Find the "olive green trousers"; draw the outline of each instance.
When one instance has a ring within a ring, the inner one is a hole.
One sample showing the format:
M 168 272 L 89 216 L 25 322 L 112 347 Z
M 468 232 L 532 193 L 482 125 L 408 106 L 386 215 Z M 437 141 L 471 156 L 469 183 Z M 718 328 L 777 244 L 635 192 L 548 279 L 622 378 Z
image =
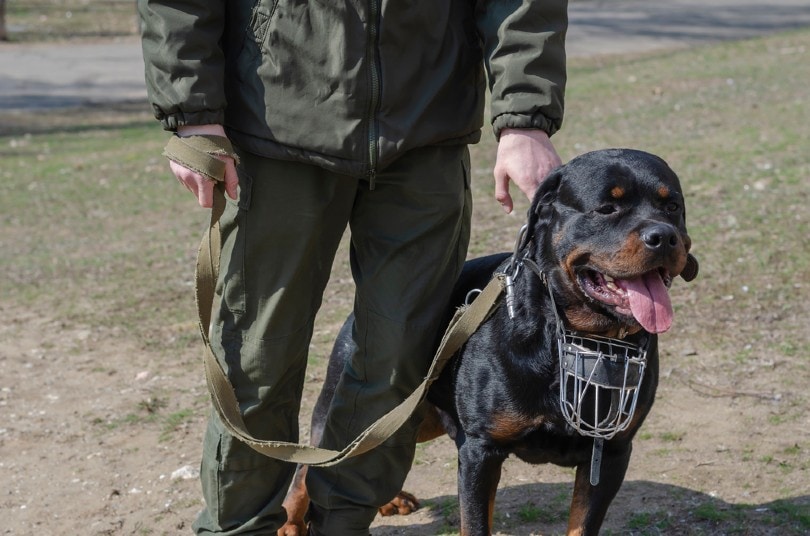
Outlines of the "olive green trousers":
M 217 293 L 221 300 L 211 331 L 211 344 L 234 386 L 247 427 L 256 438 L 299 442 L 298 416 L 313 325 L 344 229 L 351 229 L 350 262 L 356 289 L 354 307 L 356 322 L 353 336 L 358 348 L 343 372 L 327 419 L 322 446 L 339 450 L 418 387 L 428 369 L 452 288 L 467 254 L 471 209 L 469 155 L 466 146 L 427 147 L 411 151 L 377 174 L 373 190 L 367 181 L 331 172 L 315 166 L 241 154 L 239 200 L 230 201 L 220 222 L 223 245 Z M 267 458 L 232 437 L 212 414 L 204 439 L 201 479 L 206 506 L 193 525 L 197 534 L 272 536 L 287 518 L 282 504 L 296 465 Z M 385 443 L 374 450 L 330 468 L 310 468 L 307 483 L 311 498 L 312 529 L 320 536 L 366 536 L 377 509 L 399 492 L 413 460 L 418 415 Z

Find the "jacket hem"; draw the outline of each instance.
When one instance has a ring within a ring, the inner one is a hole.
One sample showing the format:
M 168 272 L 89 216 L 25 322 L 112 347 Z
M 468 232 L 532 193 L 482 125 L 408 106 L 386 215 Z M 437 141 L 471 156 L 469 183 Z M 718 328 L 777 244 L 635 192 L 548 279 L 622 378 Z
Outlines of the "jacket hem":
M 364 179 L 368 178 L 369 168 L 365 161 L 341 158 L 285 145 L 279 142 L 253 136 L 226 126 L 226 134 L 233 144 L 243 150 L 261 157 L 297 162 L 317 166 L 329 171 L 357 178 Z M 378 170 L 383 170 L 408 151 L 421 147 L 457 145 L 468 145 L 478 143 L 482 133 L 478 130 L 460 137 L 436 142 L 426 143 L 405 149 L 392 157 L 378 162 Z

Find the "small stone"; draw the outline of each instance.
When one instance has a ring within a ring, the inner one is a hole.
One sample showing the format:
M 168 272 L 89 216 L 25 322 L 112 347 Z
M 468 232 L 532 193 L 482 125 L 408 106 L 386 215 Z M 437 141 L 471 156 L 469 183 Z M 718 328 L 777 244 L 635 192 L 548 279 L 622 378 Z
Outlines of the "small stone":
M 170 479 L 173 480 L 188 480 L 195 479 L 199 477 L 199 470 L 192 467 L 192 466 L 187 465 L 181 467 L 173 472 L 172 473 Z

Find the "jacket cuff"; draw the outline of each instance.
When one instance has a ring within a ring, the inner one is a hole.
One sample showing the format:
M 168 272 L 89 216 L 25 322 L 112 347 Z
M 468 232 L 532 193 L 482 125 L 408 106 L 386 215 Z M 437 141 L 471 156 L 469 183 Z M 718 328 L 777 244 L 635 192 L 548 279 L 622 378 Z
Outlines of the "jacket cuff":
M 492 122 L 493 131 L 497 140 L 500 138 L 500 134 L 502 130 L 510 128 L 521 129 L 535 129 L 544 131 L 550 136 L 556 133 L 561 127 L 562 119 L 552 119 L 540 114 L 522 114 L 504 113 L 494 118 Z
M 191 125 L 224 124 L 224 111 L 220 110 L 204 110 L 189 112 L 180 111 L 166 114 L 159 107 L 154 106 L 154 115 L 161 123 L 164 129 L 175 133 L 180 126 Z

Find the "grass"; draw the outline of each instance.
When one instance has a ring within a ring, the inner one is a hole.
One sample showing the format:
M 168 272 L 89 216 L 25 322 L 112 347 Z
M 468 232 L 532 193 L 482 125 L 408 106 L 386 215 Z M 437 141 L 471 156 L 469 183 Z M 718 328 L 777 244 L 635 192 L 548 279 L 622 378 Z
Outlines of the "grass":
M 163 430 L 160 436 L 160 441 L 167 441 L 180 427 L 194 419 L 199 412 L 195 409 L 186 408 L 169 414 L 164 419 Z
M 797 504 L 786 501 L 777 501 L 770 506 L 771 516 L 777 519 L 771 524 L 793 525 L 802 530 L 810 530 L 810 505 L 806 504 Z
M 700 504 L 692 510 L 691 516 L 699 529 L 698 534 L 716 534 L 721 526 L 723 533 L 734 534 L 764 534 L 805 535 L 810 527 L 810 505 L 802 503 L 779 500 L 764 506 L 750 505 L 721 505 L 717 503 L 709 502 Z
M 565 521 L 568 516 L 568 506 L 569 497 L 566 495 L 562 495 L 547 503 L 538 505 L 532 502 L 528 502 L 520 506 L 517 510 L 517 516 L 520 521 L 534 526 L 537 522 L 550 523 Z
M 684 432 L 676 432 L 671 431 L 665 432 L 660 434 L 660 439 L 665 442 L 679 442 L 684 438 L 685 434 Z
M 456 536 L 460 533 L 458 532 L 459 514 L 459 510 L 458 501 L 451 499 L 445 499 L 441 500 L 425 501 L 425 506 L 435 511 L 440 520 L 444 520 L 443 525 L 437 529 L 437 536 Z
M 685 322 L 676 326 L 701 340 L 712 334 L 711 346 L 745 364 L 763 354 L 783 357 L 806 372 L 808 360 L 795 349 L 807 346 L 810 337 L 801 320 L 807 313 L 807 300 L 796 299 L 810 280 L 810 256 L 803 240 L 810 232 L 807 179 L 810 173 L 805 140 L 810 139 L 810 102 L 804 96 L 810 73 L 810 62 L 793 61 L 791 69 L 782 69 L 774 57 L 790 62 L 792 51 L 808 47 L 808 33 L 796 32 L 770 38 L 639 58 L 574 62 L 571 67 L 566 124 L 554 141 L 565 160 L 586 150 L 609 146 L 633 146 L 663 155 L 680 175 L 688 197 L 690 233 L 702 268 L 699 281 L 676 292 L 676 306 L 682 319 L 699 315 L 701 323 Z M 0 126 L 0 156 L 5 162 L 0 177 L 8 187 L 0 203 L 4 254 L 0 267 L 7 276 L 0 285 L 4 298 L 27 304 L 47 302 L 64 316 L 85 323 L 104 323 L 126 327 L 154 347 L 170 339 L 180 345 L 193 344 L 193 309 L 190 302 L 191 264 L 205 217 L 169 176 L 160 153 L 165 137 L 144 106 L 130 105 L 116 109 L 52 111 L 44 119 L 4 112 Z M 519 202 L 515 217 L 504 217 L 492 200 L 491 161 L 495 142 L 488 136 L 473 151 L 476 209 L 471 255 L 510 248 L 527 203 Z M 334 278 L 344 282 L 341 292 L 351 288 L 345 264 L 339 264 Z M 328 329 L 316 340 L 319 345 L 329 344 Z
M 801 239 L 810 231 L 804 209 L 808 193 L 801 179 L 808 176 L 808 164 L 801 159 L 801 140 L 810 137 L 805 120 L 809 106 L 802 97 L 803 80 L 796 71 L 809 70 L 804 67 L 778 72 L 772 61 L 729 62 L 727 58 L 767 56 L 808 39 L 802 34 L 703 49 L 698 62 L 688 53 L 572 68 L 566 126 L 555 140 L 564 157 L 602 146 L 635 146 L 664 155 L 681 175 L 689 197 L 689 226 L 702 267 L 701 281 L 709 290 L 710 308 L 722 314 L 706 316 L 722 337 L 728 322 L 760 314 L 768 303 L 781 303 L 780 321 L 797 317 L 805 303 L 789 299 L 810 276 L 810 263 Z M 129 119 L 112 125 L 101 122 L 105 113 L 64 114 L 63 124 L 15 126 L 14 120 L 5 125 L 0 154 L 7 163 L 2 179 L 12 184 L 1 206 L 12 231 L 24 231 L 26 247 L 14 254 L 28 269 L 12 271 L 12 294 L 28 290 L 36 300 L 38 281 L 57 280 L 69 287 L 94 287 L 92 302 L 111 300 L 106 274 L 114 274 L 113 285 L 127 284 L 118 294 L 116 309 L 137 313 L 129 322 L 139 324 L 145 315 L 134 302 L 184 300 L 189 275 L 181 273 L 193 252 L 193 237 L 199 232 L 201 215 L 188 206 L 186 195 L 170 182 L 159 154 L 163 138 L 146 111 L 131 109 L 114 111 Z M 513 231 L 486 196 L 492 190 L 488 175 L 493 140 L 489 138 L 474 151 L 479 170 L 476 228 L 498 227 L 486 241 L 473 243 L 473 252 L 509 248 Z M 774 350 L 793 358 L 807 340 L 804 330 L 788 330 Z M 736 352 L 746 360 L 771 341 L 758 336 L 758 322 L 741 326 L 753 342 Z M 784 115 L 759 103 L 792 102 L 794 107 Z M 168 273 L 178 278 L 171 289 L 148 274 Z M 170 321 L 180 322 L 188 312 L 169 309 Z M 103 246 L 102 255 L 86 254 L 95 246 Z M 773 80 L 767 89 L 756 80 Z M 174 225 L 162 225 L 168 213 Z M 689 315 L 689 304 L 677 304 Z M 21 236 L 9 238 L 20 247 Z M 84 307 L 77 303 L 75 313 L 80 315 Z M 757 141 L 751 139 L 753 129 L 759 132 Z M 723 266 L 732 258 L 733 270 Z
M 9 40 L 13 42 L 55 41 L 60 40 L 92 39 L 131 36 L 135 34 L 138 28 L 134 0 L 6 0 L 6 20 Z
M 200 213 L 178 210 L 181 200 L 173 191 L 159 156 L 163 138 L 142 107 L 87 112 L 79 117 L 68 111 L 48 132 L 36 122 L 30 126 L 33 133 L 17 135 L 13 121 L 6 123 L 12 132 L 0 138 L 0 156 L 6 164 L 1 177 L 13 183 L 2 199 L 3 247 L 8 253 L 0 264 L 10 270 L 1 288 L 5 298 L 33 304 L 46 300 L 64 317 L 79 323 L 115 325 L 136 331 L 146 328 L 142 335 L 147 346 L 165 343 L 173 325 L 181 332 L 193 332 L 195 326 L 181 323 L 193 317 L 192 303 L 188 302 L 192 274 L 187 270 L 194 258 L 194 242 L 201 229 Z M 128 119 L 120 124 L 105 124 L 107 114 L 120 114 Z M 192 339 L 180 337 L 182 345 Z
M 133 427 L 156 426 L 159 430 L 158 441 L 163 442 L 169 441 L 176 432 L 192 421 L 199 418 L 200 412 L 200 407 L 188 408 L 166 411 L 169 406 L 169 402 L 167 398 L 160 396 L 146 398 L 138 402 L 134 411 L 124 413 L 120 415 L 110 415 L 105 418 L 96 416 L 89 418 L 89 422 L 102 431 L 111 431 L 123 426 Z
M 626 524 L 626 528 L 630 530 L 634 533 L 643 535 L 664 534 L 672 523 L 671 517 L 666 511 L 656 511 L 652 512 L 642 512 L 631 515 Z

